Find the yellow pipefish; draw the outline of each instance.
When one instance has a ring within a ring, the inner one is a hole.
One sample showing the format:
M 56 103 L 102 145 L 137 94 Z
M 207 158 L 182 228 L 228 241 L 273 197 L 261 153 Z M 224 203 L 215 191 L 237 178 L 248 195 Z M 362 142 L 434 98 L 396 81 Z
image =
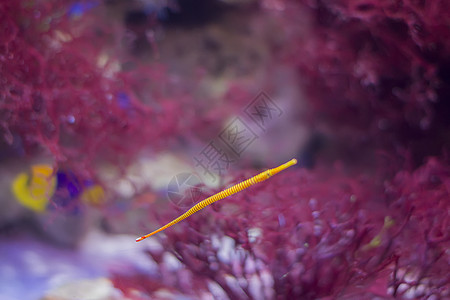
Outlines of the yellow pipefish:
M 24 172 L 19 174 L 14 180 L 12 186 L 12 191 L 19 203 L 26 207 L 38 212 L 43 212 L 45 209 L 50 199 L 54 194 L 56 186 L 56 179 L 53 175 L 53 170 L 51 166 L 47 165 L 35 165 L 31 167 L 31 176 Z
M 275 168 L 267 170 L 257 175 L 237 184 L 218 193 L 198 203 L 191 208 L 186 212 L 177 218 L 160 228 L 146 235 L 140 237 L 136 239 L 136 243 L 166 229 L 183 220 L 200 210 L 211 204 L 228 196 L 232 195 L 241 191 L 255 184 L 266 180 L 272 176 L 276 174 L 297 163 L 297 159 L 293 159 L 288 162 Z

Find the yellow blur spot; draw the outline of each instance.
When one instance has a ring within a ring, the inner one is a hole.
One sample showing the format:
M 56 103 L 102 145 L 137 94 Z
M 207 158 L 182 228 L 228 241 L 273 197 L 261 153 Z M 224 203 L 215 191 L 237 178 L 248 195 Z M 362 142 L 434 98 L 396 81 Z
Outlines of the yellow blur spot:
M 381 243 L 381 237 L 378 235 L 374 237 L 369 244 L 370 247 L 375 248 L 373 247 L 378 247 Z
M 381 237 L 383 233 L 384 235 L 385 230 L 386 230 L 395 225 L 395 220 L 391 217 L 390 216 L 386 216 L 384 219 L 384 223 L 383 227 L 380 231 L 380 233 L 373 238 L 370 242 L 370 243 L 364 246 L 363 249 L 366 250 L 373 248 L 379 247 L 381 244 L 382 241 Z
M 394 218 L 393 220 L 390 216 L 386 216 L 384 219 L 384 228 L 387 229 L 393 226 L 395 223 Z
M 84 203 L 89 204 L 96 205 L 100 205 L 104 203 L 105 201 L 105 196 L 104 189 L 99 185 L 95 185 L 93 186 L 88 188 L 82 193 L 81 198 Z
M 43 212 L 45 209 L 50 199 L 54 194 L 56 186 L 56 180 L 54 176 L 52 167 L 45 165 L 35 165 L 31 167 L 31 177 L 26 173 L 21 173 L 13 180 L 12 189 L 13 193 L 17 200 L 20 204 L 37 212 Z

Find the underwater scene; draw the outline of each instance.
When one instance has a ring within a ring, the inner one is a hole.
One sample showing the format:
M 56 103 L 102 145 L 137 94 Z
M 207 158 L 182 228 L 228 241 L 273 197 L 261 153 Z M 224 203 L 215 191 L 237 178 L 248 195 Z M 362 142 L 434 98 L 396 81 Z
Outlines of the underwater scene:
M 450 0 L 0 0 L 0 300 L 191 300 L 224 299 L 272 300 L 294 299 L 353 300 L 412 299 L 437 300 L 450 299 Z

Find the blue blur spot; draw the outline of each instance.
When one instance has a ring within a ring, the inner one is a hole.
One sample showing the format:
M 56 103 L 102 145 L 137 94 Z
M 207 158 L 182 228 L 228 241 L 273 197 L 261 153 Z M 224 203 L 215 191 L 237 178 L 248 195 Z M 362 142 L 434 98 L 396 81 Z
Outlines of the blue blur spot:
M 70 8 L 68 13 L 70 16 L 77 17 L 82 15 L 84 11 L 83 6 L 81 3 L 74 3 Z
M 57 174 L 57 190 L 62 191 L 60 190 L 64 190 L 68 192 L 68 195 L 70 199 L 76 198 L 77 197 L 81 194 L 82 190 L 82 189 L 78 180 L 75 176 L 75 175 L 69 172 L 58 171 Z
M 161 6 L 150 4 L 149 4 L 145 6 L 144 11 L 147 15 L 156 15 L 156 16 L 159 21 L 163 21 L 167 20 L 168 17 L 170 12 L 172 12 L 172 10 L 170 7 L 166 6 Z
M 68 193 L 69 191 L 69 196 L 72 198 L 76 198 L 81 193 L 81 189 L 77 182 L 68 182 L 67 187 Z
M 284 227 L 286 225 L 286 221 L 284 216 L 281 212 L 278 216 L 279 224 L 280 227 Z
M 62 209 L 66 214 L 73 215 L 79 215 L 83 213 L 83 207 L 79 200 L 79 198 L 83 191 L 83 187 L 93 185 L 93 181 L 89 180 L 80 181 L 73 172 L 65 170 L 63 171 L 58 171 L 56 174 L 57 182 L 57 186 L 55 194 L 52 199 L 53 207 L 49 208 L 52 210 L 58 210 Z
M 87 179 L 83 181 L 83 187 L 85 188 L 89 188 L 95 185 L 95 182 L 93 180 Z
M 97 6 L 98 5 L 97 1 L 93 1 L 95 2 L 76 2 L 71 5 L 68 12 L 68 15 L 72 17 L 79 17 L 89 10 Z
M 171 12 L 171 9 L 167 7 L 163 7 L 162 9 L 158 10 L 156 14 L 157 14 L 157 18 L 159 21 L 163 21 L 167 20 L 169 16 L 169 12 Z
M 117 96 L 117 101 L 120 108 L 126 110 L 130 108 L 131 108 L 131 103 L 129 98 L 126 93 L 122 92 L 119 92 Z

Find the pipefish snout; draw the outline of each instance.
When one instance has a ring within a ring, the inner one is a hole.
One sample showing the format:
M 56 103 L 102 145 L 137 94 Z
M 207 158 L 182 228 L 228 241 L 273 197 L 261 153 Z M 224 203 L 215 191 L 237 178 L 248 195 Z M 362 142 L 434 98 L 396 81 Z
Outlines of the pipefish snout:
M 237 193 L 247 188 L 260 182 L 264 181 L 278 173 L 296 164 L 298 160 L 292 159 L 284 164 L 272 169 L 267 170 L 257 175 L 239 183 L 228 188 L 198 203 L 191 208 L 183 214 L 160 228 L 146 235 L 140 237 L 136 239 L 136 243 L 143 240 L 174 225 L 213 203 L 224 198 Z

